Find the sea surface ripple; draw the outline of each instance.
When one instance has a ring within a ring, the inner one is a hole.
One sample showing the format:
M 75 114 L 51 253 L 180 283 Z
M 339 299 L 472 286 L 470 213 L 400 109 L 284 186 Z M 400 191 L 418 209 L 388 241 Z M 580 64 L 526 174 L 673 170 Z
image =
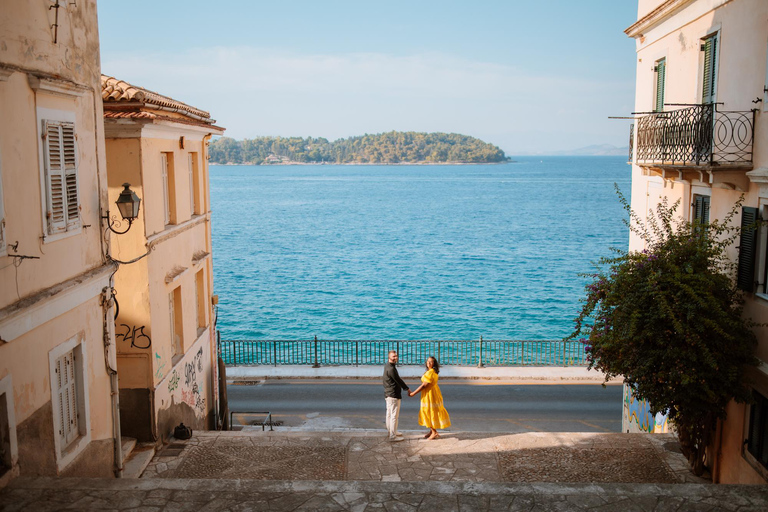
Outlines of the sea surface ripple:
M 628 195 L 631 170 L 624 157 L 518 157 L 514 163 L 493 165 L 429 166 L 210 166 L 210 179 L 213 226 L 214 288 L 219 297 L 218 325 L 223 339 L 377 339 L 557 339 L 571 333 L 586 280 L 578 274 L 593 271 L 593 262 L 611 254 L 610 247 L 627 248 L 628 231 L 622 220 L 626 217 L 614 190 L 614 182 Z

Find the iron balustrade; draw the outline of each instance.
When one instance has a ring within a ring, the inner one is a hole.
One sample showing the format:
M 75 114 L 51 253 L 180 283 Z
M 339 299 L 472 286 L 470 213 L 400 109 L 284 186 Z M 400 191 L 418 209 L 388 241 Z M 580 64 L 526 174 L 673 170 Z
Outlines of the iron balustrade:
M 229 366 L 286 365 L 306 365 L 315 367 L 332 365 L 345 366 L 384 365 L 388 352 L 395 349 L 398 353 L 400 365 L 422 365 L 429 356 L 435 356 L 441 365 L 468 366 L 587 366 L 583 342 L 575 341 L 550 340 L 438 340 L 322 340 L 315 338 L 300 340 L 220 340 L 218 350 L 225 364 Z
M 636 140 L 630 135 L 630 150 L 636 144 L 636 163 L 642 165 L 700 166 L 705 167 L 746 167 L 752 165 L 754 133 L 755 110 L 745 111 L 717 111 L 717 104 L 700 104 L 669 111 L 650 113 L 638 117 Z

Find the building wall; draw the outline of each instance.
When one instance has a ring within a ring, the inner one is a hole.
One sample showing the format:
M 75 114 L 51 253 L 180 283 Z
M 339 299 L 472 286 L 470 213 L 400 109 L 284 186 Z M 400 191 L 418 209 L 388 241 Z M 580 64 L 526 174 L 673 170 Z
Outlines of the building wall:
M 757 109 L 754 122 L 753 169 L 768 168 L 768 117 L 764 113 L 768 108 L 763 90 L 766 85 L 766 62 L 768 58 L 768 2 L 761 0 L 691 0 L 674 3 L 669 15 L 633 34 L 631 26 L 628 30 L 637 42 L 637 74 L 635 110 L 640 113 L 653 111 L 656 91 L 654 66 L 659 59 L 666 58 L 665 104 L 697 104 L 702 102 L 702 81 L 703 53 L 700 48 L 703 38 L 716 33 L 720 35 L 716 79 L 716 97 L 718 111 L 746 111 Z M 680 200 L 679 214 L 687 221 L 693 220 L 692 202 L 697 194 L 710 196 L 710 220 L 723 219 L 743 195 L 745 206 L 757 207 L 768 202 L 768 196 L 758 183 L 750 181 L 746 174 L 749 169 L 730 171 L 715 170 L 712 181 L 706 173 L 699 178 L 681 180 L 676 172 L 668 172 L 665 177 L 659 176 L 662 170 L 632 165 L 632 207 L 642 218 L 665 196 L 670 203 Z M 728 416 L 720 431 L 721 444 L 710 451 L 708 464 L 716 469 L 716 479 L 724 483 L 766 483 L 759 471 L 748 462 L 744 452 L 744 443 L 749 416 L 747 406 L 731 403 L 728 408 Z M 758 322 L 768 322 L 768 300 L 751 293 L 746 293 L 745 315 Z M 763 361 L 768 361 L 768 328 L 756 328 L 759 344 L 756 354 Z M 660 0 L 639 0 L 639 19 L 665 3 Z M 634 233 L 630 238 L 630 250 L 641 250 L 644 244 Z M 738 242 L 728 253 L 735 262 L 739 257 Z M 734 219 L 734 225 L 741 225 L 741 210 Z M 664 111 L 679 109 L 683 106 L 666 105 Z
M 103 288 L 109 289 L 109 277 L 114 268 L 106 260 L 100 225 L 100 206 L 106 202 L 106 169 L 104 157 L 102 108 L 100 94 L 99 42 L 95 0 L 64 2 L 58 12 L 58 35 L 52 29 L 56 13 L 48 3 L 0 0 L 0 24 L 3 35 L 0 47 L 0 167 L 5 245 L 0 246 L 0 403 L 4 404 L 1 425 L 9 425 L 13 455 L 13 469 L 7 474 L 105 476 L 114 474 L 113 438 L 109 376 L 105 364 L 105 342 L 114 342 L 105 326 L 105 310 L 101 304 Z M 45 178 L 43 123 L 44 119 L 73 122 L 78 201 L 77 220 L 62 233 L 50 234 L 47 219 L 47 186 Z M 78 403 L 76 435 L 61 441 L 56 360 L 73 353 L 74 360 L 68 368 L 76 368 L 74 394 Z M 0 487 L 9 479 L 0 476 Z
M 213 350 L 211 293 L 212 289 L 210 227 L 208 208 L 207 163 L 204 159 L 206 131 L 173 123 L 160 126 L 107 122 L 107 143 L 110 201 L 116 200 L 124 182 L 131 182 L 131 187 L 142 199 L 140 218 L 126 235 L 114 238 L 113 253 L 120 259 L 135 258 L 152 249 L 140 262 L 122 267 L 115 277 L 121 311 L 116 322 L 122 409 L 133 413 L 122 418 L 124 428 L 147 440 L 165 440 L 180 422 L 197 430 L 212 428 L 215 392 L 211 362 Z M 170 194 L 174 196 L 171 224 L 165 224 L 162 153 L 173 166 Z M 175 327 L 182 341 L 180 351 L 174 351 L 169 298 L 176 288 L 180 290 L 180 325 Z M 193 211 L 188 165 L 190 152 L 196 157 L 198 213 Z M 201 295 L 198 299 L 198 273 L 202 270 L 205 276 Z M 205 327 L 201 328 L 196 320 L 201 313 Z M 146 335 L 139 340 L 135 333 Z M 179 143 L 184 136 L 184 149 Z M 131 377 L 122 377 L 130 371 Z

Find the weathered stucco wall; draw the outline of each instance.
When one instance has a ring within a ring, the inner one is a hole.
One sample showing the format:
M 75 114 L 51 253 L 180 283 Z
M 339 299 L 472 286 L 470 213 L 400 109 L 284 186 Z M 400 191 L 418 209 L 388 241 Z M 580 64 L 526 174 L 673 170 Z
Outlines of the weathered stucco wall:
M 637 72 L 635 109 L 639 112 L 653 111 L 656 91 L 654 67 L 659 59 L 666 59 L 664 104 L 698 104 L 702 102 L 703 38 L 719 32 L 716 72 L 716 98 L 718 111 L 748 111 L 756 108 L 752 160 L 754 169 L 768 167 L 768 107 L 760 102 L 752 103 L 757 98 L 763 98 L 768 57 L 768 34 L 765 29 L 768 18 L 768 3 L 763 0 L 697 0 L 679 3 L 680 8 L 667 18 L 645 27 L 637 35 Z M 757 207 L 767 203 L 768 198 L 760 193 L 760 186 L 746 179 L 747 169 L 732 172 L 733 180 L 725 185 L 710 184 L 706 173 L 703 180 L 679 181 L 676 172 L 669 173 L 667 179 L 649 175 L 648 170 L 633 164 L 632 179 L 632 207 L 642 217 L 665 196 L 670 203 L 679 200 L 681 204 L 678 212 L 686 221 L 693 218 L 692 203 L 696 194 L 710 196 L 710 220 L 724 218 L 743 194 L 745 206 Z M 747 461 L 744 452 L 746 407 L 732 403 L 728 409 L 728 417 L 722 428 L 722 443 L 719 450 L 718 472 L 722 483 L 764 483 L 763 479 Z M 746 294 L 745 314 L 757 322 L 768 323 L 768 300 L 752 294 Z M 760 342 L 755 355 L 768 362 L 768 329 L 761 327 L 755 330 Z M 661 0 L 640 0 L 638 10 L 640 18 L 662 4 Z M 644 248 L 636 235 L 630 235 L 630 249 L 637 250 Z M 738 261 L 738 242 L 728 250 L 732 261 Z M 741 224 L 740 209 L 733 223 Z M 674 110 L 682 106 L 666 105 L 665 110 Z M 734 187 L 734 183 L 743 185 L 744 191 Z M 709 466 L 715 466 L 714 460 L 708 460 Z M 628 408 L 625 403 L 625 423 Z M 715 174 L 724 172 L 715 168 Z

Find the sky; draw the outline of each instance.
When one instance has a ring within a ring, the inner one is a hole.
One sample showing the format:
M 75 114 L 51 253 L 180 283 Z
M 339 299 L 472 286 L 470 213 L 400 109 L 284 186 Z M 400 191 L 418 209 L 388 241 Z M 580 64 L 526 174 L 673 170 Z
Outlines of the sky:
M 102 72 L 208 111 L 230 138 L 240 139 L 261 136 L 309 136 L 335 139 L 390 131 L 453 132 L 476 137 L 499 146 L 509 155 L 569 150 L 595 144 L 628 145 L 628 123 L 607 118 L 629 114 L 634 107 L 635 43 L 622 32 L 636 20 L 636 0 L 488 0 L 286 1 L 134 0 L 130 3 L 103 0 L 98 3 Z

